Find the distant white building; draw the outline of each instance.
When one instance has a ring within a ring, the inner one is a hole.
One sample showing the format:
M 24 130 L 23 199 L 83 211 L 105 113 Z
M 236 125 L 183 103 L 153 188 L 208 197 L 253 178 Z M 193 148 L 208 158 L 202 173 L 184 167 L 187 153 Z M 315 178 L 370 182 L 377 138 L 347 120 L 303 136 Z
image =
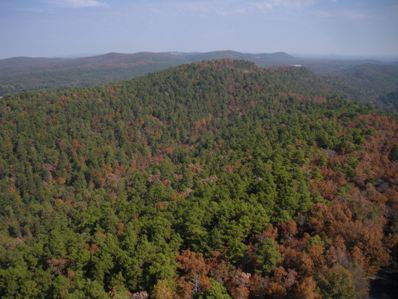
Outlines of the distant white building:
M 300 64 L 292 64 L 289 66 L 294 67 L 302 67 L 302 65 Z

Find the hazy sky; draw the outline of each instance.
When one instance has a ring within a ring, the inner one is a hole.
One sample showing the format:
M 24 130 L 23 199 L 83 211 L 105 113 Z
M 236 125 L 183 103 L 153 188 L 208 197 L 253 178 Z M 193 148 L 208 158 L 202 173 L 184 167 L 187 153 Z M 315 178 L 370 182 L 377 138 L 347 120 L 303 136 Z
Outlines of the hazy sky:
M 227 49 L 249 52 L 270 52 L 283 51 L 295 54 L 327 54 L 398 57 L 398 0 L 368 0 L 362 1 L 336 0 L 133 0 L 0 0 L 0 58 L 15 56 L 62 56 L 116 52 L 159 51 L 205 51 Z

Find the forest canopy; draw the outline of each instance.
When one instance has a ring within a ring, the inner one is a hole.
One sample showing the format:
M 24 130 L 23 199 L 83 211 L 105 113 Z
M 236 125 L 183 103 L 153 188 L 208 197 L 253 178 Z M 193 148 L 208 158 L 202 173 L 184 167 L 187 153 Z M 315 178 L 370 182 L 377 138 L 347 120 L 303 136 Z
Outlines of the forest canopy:
M 340 98 L 331 86 L 300 79 L 305 77 L 305 71 L 292 68 L 265 70 L 245 61 L 220 60 L 185 65 L 119 83 L 99 87 L 19 94 L 0 98 L 0 298 L 328 298 L 365 298 L 368 292 L 369 281 L 380 268 L 390 263 L 398 240 L 398 121 L 392 117 L 378 114 L 366 106 Z

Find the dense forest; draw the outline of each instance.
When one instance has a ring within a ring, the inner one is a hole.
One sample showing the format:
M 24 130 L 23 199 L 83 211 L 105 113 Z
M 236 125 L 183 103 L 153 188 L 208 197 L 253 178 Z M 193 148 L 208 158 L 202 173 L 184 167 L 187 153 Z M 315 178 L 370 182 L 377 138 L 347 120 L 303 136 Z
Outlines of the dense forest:
M 285 53 L 255 54 L 242 53 L 234 51 L 214 51 L 205 53 L 162 52 L 158 53 L 150 52 L 140 52 L 131 54 L 119 53 L 110 53 L 94 56 L 70 58 L 46 58 L 16 57 L 5 59 L 0 59 L 0 96 L 25 92 L 42 90 L 50 90 L 68 87 L 87 87 L 129 79 L 152 72 L 166 69 L 174 66 L 207 60 L 224 59 L 249 60 L 261 66 L 287 65 L 295 62 L 295 58 Z
M 266 70 L 244 61 L 219 60 L 185 65 L 119 83 L 99 87 L 19 94 L 0 98 L 0 298 L 153 298 L 162 299 L 183 298 L 220 299 L 235 298 L 367 298 L 369 282 L 380 268 L 389 264 L 398 244 L 398 120 L 375 112 L 370 107 L 343 99 L 329 84 L 315 84 L 304 75 L 306 71 L 294 68 Z
M 127 79 L 166 69 L 170 67 L 197 62 L 221 59 L 246 60 L 255 63 L 258 67 L 275 68 L 293 66 L 299 66 L 305 70 L 296 77 L 298 81 L 296 85 L 300 87 L 303 81 L 310 82 L 311 89 L 318 84 L 322 92 L 325 84 L 332 86 L 333 93 L 337 93 L 341 96 L 363 103 L 368 103 L 383 111 L 398 113 L 398 101 L 390 96 L 398 91 L 398 63 L 390 61 L 386 62 L 368 59 L 363 59 L 300 57 L 292 56 L 282 52 L 250 54 L 233 51 L 214 51 L 205 53 L 162 52 L 158 53 L 142 52 L 132 54 L 112 53 L 97 56 L 70 58 L 41 58 L 17 57 L 0 60 L 0 96 L 36 91 L 45 91 L 63 88 L 91 87 Z

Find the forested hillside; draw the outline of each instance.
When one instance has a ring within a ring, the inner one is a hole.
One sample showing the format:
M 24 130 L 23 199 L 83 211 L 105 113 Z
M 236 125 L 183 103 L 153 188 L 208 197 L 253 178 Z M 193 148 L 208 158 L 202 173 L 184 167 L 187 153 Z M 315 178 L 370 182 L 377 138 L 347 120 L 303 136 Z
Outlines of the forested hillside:
M 364 102 L 371 103 L 385 111 L 393 111 L 398 113 L 398 102 L 397 98 L 391 97 L 391 94 L 398 92 L 398 63 L 386 65 L 367 64 L 354 67 L 343 71 L 337 75 L 337 79 L 348 88 L 356 91 L 356 94 L 353 93 L 349 95 L 354 99 Z
M 381 267 L 389 264 L 398 242 L 398 120 L 375 113 L 368 107 L 340 98 L 331 83 L 314 84 L 305 74 L 306 70 L 293 68 L 265 70 L 245 61 L 220 60 L 181 66 L 128 81 L 100 87 L 20 94 L 0 99 L 0 298 L 203 298 L 366 298 L 370 280 Z
M 70 87 L 74 88 L 95 86 L 128 79 L 182 64 L 219 59 L 230 59 L 251 61 L 258 66 L 270 68 L 279 67 L 285 68 L 294 65 L 303 66 L 306 70 L 302 72 L 298 78 L 300 82 L 306 80 L 311 82 L 311 88 L 315 88 L 319 84 L 322 91 L 325 84 L 332 86 L 332 92 L 359 102 L 371 104 L 385 111 L 398 113 L 398 101 L 391 98 L 390 94 L 398 90 L 398 63 L 384 63 L 374 60 L 353 59 L 309 58 L 296 57 L 283 53 L 265 53 L 255 54 L 232 51 L 215 51 L 206 53 L 190 53 L 170 52 L 158 53 L 144 52 L 132 54 L 112 53 L 90 57 L 70 58 L 40 58 L 18 57 L 0 60 L 0 96 L 35 91 L 44 91 Z M 389 97 L 389 103 L 385 103 L 383 99 Z
M 0 60 L 0 96 L 7 94 L 14 94 L 31 91 L 48 90 L 70 87 L 88 87 L 128 79 L 170 67 L 204 60 L 225 59 L 243 59 L 255 62 L 261 66 L 287 65 L 295 62 L 295 58 L 285 53 L 255 54 L 242 53 L 233 51 L 215 51 L 206 53 L 196 53 L 166 52 L 162 53 L 142 52 L 132 54 L 112 53 L 96 56 L 72 58 L 41 58 L 17 57 Z

